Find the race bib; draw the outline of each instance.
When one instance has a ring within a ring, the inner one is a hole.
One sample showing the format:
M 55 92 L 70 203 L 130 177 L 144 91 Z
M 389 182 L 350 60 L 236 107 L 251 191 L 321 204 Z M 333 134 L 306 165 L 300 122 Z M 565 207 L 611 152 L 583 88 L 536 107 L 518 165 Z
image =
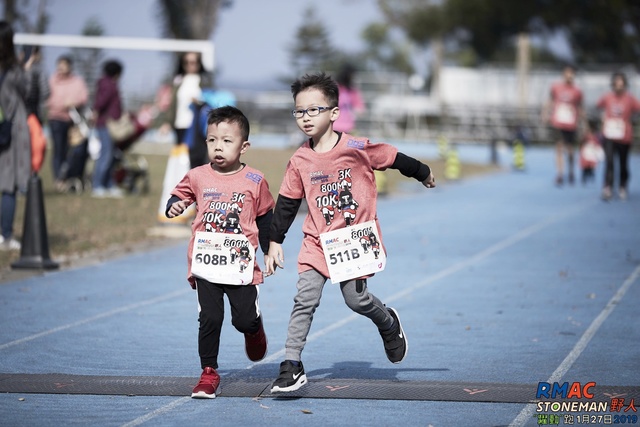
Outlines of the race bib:
M 575 109 L 572 105 L 564 103 L 559 103 L 556 108 L 554 114 L 554 118 L 557 123 L 561 124 L 570 125 L 574 125 L 576 122 L 576 113 Z
M 587 142 L 583 147 L 581 152 L 582 156 L 585 160 L 589 162 L 596 163 L 603 161 L 605 156 L 604 151 L 601 146 L 592 142 Z
M 373 220 L 368 222 L 320 234 L 320 238 L 331 281 L 334 284 L 375 273 L 384 270 L 386 263 L 386 256 L 383 250 L 376 224 Z
M 625 123 L 623 119 L 619 118 L 606 118 L 604 121 L 603 132 L 604 136 L 608 139 L 613 140 L 623 140 L 625 135 Z
M 210 232 L 196 232 L 192 254 L 191 275 L 213 283 L 235 285 L 250 285 L 253 281 L 254 259 L 255 255 L 253 247 L 243 234 L 234 235 Z

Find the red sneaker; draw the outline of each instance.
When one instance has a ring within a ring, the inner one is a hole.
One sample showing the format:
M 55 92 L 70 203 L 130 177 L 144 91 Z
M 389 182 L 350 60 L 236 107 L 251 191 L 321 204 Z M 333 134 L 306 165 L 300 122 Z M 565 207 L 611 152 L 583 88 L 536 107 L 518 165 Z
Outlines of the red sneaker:
M 214 399 L 216 396 L 216 392 L 219 386 L 220 378 L 216 370 L 210 367 L 205 367 L 201 376 L 199 383 L 195 387 L 192 392 L 191 398 L 208 399 Z
M 262 323 L 262 320 L 260 320 L 260 326 L 258 331 L 254 334 L 246 333 L 244 334 L 245 340 L 245 351 L 248 358 L 252 361 L 256 362 L 262 360 L 266 356 L 267 352 L 267 340 Z

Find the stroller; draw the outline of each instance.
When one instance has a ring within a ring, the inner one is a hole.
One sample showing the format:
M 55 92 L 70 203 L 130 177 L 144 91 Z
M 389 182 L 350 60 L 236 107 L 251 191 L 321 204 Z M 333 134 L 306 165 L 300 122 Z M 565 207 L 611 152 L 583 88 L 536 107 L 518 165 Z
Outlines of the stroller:
M 86 117 L 86 112 L 81 112 L 75 108 L 70 108 L 69 113 L 74 125 L 69 130 L 69 149 L 67 153 L 67 162 L 62 166 L 61 175 L 62 187 L 58 188 L 59 191 L 64 192 L 82 193 L 87 183 L 85 181 L 85 173 L 86 165 L 89 155 L 88 147 L 91 130 Z
M 145 157 L 139 154 L 130 153 L 130 149 L 148 129 L 153 119 L 158 114 L 153 107 L 143 107 L 136 115 L 129 113 L 134 126 L 133 133 L 129 136 L 120 140 L 114 141 L 114 160 L 113 171 L 115 184 L 123 188 L 130 194 L 147 194 L 150 190 L 148 163 Z
M 71 128 L 69 134 L 69 150 L 66 164 L 62 172 L 63 186 L 60 190 L 64 192 L 80 193 L 91 188 L 91 178 L 87 171 L 87 164 L 92 157 L 92 145 L 99 142 L 95 133 L 90 127 L 88 118 L 90 114 L 88 110 L 81 112 L 74 108 L 69 111 L 74 124 Z M 140 119 L 136 116 L 130 114 L 133 125 L 133 130 L 131 134 L 123 139 L 114 141 L 114 160 L 113 171 L 115 184 L 124 188 L 127 192 L 146 194 L 149 190 L 148 161 L 141 155 L 126 153 L 147 129 L 151 121 L 149 113 L 142 110 Z

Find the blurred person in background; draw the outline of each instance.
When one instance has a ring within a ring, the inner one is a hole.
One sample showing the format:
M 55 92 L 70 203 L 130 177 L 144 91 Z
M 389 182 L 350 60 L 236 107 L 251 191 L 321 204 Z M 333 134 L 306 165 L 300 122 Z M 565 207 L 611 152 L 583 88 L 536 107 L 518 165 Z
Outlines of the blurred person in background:
M 186 137 L 187 131 L 192 125 L 194 121 L 194 111 L 191 107 L 193 102 L 198 102 L 202 94 L 202 89 L 212 87 L 212 79 L 205 69 L 199 52 L 186 52 L 180 57 L 173 83 L 173 88 L 169 115 L 176 137 L 176 144 L 188 143 Z M 202 163 L 201 158 L 205 158 L 206 151 L 195 151 L 190 146 L 190 155 L 191 167 L 197 166 Z
M 50 94 L 47 102 L 49 125 L 53 144 L 52 163 L 52 169 L 57 191 L 63 191 L 65 187 L 63 179 L 67 165 L 67 158 L 69 146 L 69 130 L 73 123 L 68 111 L 72 108 L 80 108 L 88 102 L 88 91 L 84 79 L 73 73 L 73 62 L 70 56 L 64 55 L 57 58 L 56 69 L 49 82 Z
M 1 228 L 0 243 L 0 250 L 19 250 L 21 245 L 13 236 L 13 225 L 15 217 L 17 191 L 26 192 L 29 179 L 31 175 L 31 145 L 29 129 L 27 125 L 27 113 L 25 102 L 29 90 L 30 74 L 29 69 L 31 64 L 26 64 L 24 69 L 20 66 L 16 55 L 13 41 L 14 33 L 9 23 L 0 20 L 0 105 L 2 112 L 2 121 L 7 120 L 11 122 L 10 133 L 10 143 L 0 148 L 0 189 L 2 193 L 0 211 L 0 224 Z
M 22 54 L 22 62 L 29 67 L 31 76 L 30 89 L 26 99 L 27 115 L 33 114 L 38 120 L 41 125 L 43 123 L 42 108 L 42 103 L 49 98 L 50 94 L 49 81 L 48 75 L 42 66 L 42 57 L 39 46 L 28 46 L 23 49 Z
M 590 181 L 595 181 L 595 170 L 599 162 L 601 162 L 604 158 L 604 151 L 602 147 L 602 136 L 599 128 L 600 126 L 600 120 L 590 119 L 588 121 L 589 130 L 583 136 L 579 152 L 580 161 L 580 165 L 582 172 L 581 176 L 582 184 L 585 185 Z
M 122 197 L 122 191 L 114 185 L 113 171 L 114 155 L 114 142 L 107 127 L 108 119 L 117 120 L 123 115 L 122 103 L 118 85 L 123 72 L 123 66 L 119 61 L 109 60 L 104 63 L 102 77 L 98 80 L 93 108 L 95 123 L 95 130 L 100 141 L 100 149 L 99 156 L 95 162 L 92 183 L 93 188 L 92 196 L 100 198 L 105 197 L 111 197 L 118 198 Z
M 549 123 L 556 146 L 556 166 L 557 174 L 555 182 L 557 186 L 562 186 L 564 182 L 564 155 L 567 154 L 567 179 L 570 185 L 574 183 L 574 145 L 576 144 L 577 134 L 580 124 L 584 121 L 583 100 L 583 93 L 575 84 L 575 67 L 571 65 L 565 65 L 563 69 L 563 77 L 562 81 L 554 83 L 551 88 L 549 101 L 545 104 L 542 114 L 542 120 Z
M 338 132 L 345 132 L 353 135 L 357 135 L 356 126 L 357 117 L 366 111 L 366 107 L 361 92 L 355 85 L 353 80 L 357 69 L 350 63 L 345 63 L 341 68 L 335 80 L 338 85 L 339 95 L 339 100 L 338 105 L 340 113 L 339 117 L 334 122 L 333 128 Z M 377 194 L 384 195 L 388 193 L 387 178 L 384 171 L 374 170 Z
M 355 128 L 357 116 L 365 111 L 365 106 L 360 92 L 353 82 L 353 78 L 355 73 L 355 68 L 350 64 L 345 64 L 336 77 L 336 81 L 339 89 L 339 106 L 340 114 L 338 118 L 334 123 L 334 130 L 353 134 Z
M 32 155 L 32 173 L 38 174 L 44 162 L 47 144 L 47 139 L 44 133 L 43 128 L 42 103 L 50 96 L 49 79 L 47 74 L 42 66 L 42 58 L 39 46 L 25 46 L 20 53 L 20 61 L 30 72 L 30 87 L 25 101 L 27 112 L 27 121 L 30 132 Z
M 614 181 L 614 158 L 618 157 L 619 169 L 618 195 L 621 200 L 626 200 L 628 196 L 627 188 L 629 176 L 628 165 L 628 156 L 633 138 L 632 119 L 634 114 L 640 112 L 640 102 L 628 92 L 628 81 L 626 75 L 620 71 L 612 74 L 611 83 L 612 91 L 602 96 L 597 103 L 598 109 L 602 110 L 602 133 L 604 137 L 605 163 L 605 175 L 602 193 L 602 199 L 606 201 L 611 200 Z

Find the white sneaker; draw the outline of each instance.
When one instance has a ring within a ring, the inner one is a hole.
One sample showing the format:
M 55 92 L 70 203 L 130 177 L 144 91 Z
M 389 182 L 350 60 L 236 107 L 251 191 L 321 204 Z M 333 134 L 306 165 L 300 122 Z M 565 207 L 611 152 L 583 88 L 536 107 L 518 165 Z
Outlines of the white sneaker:
M 107 197 L 107 190 L 103 188 L 99 187 L 98 188 L 94 188 L 91 196 L 95 198 L 103 198 Z
M 0 250 L 20 250 L 21 246 L 20 242 L 15 239 L 11 238 L 7 239 L 0 235 Z
M 625 188 L 620 188 L 618 192 L 618 197 L 619 195 L 620 200 L 625 201 L 626 201 L 628 197 L 627 192 Z
M 124 195 L 123 191 L 119 188 L 117 187 L 111 187 L 111 188 L 107 190 L 107 197 L 114 198 L 122 198 Z

